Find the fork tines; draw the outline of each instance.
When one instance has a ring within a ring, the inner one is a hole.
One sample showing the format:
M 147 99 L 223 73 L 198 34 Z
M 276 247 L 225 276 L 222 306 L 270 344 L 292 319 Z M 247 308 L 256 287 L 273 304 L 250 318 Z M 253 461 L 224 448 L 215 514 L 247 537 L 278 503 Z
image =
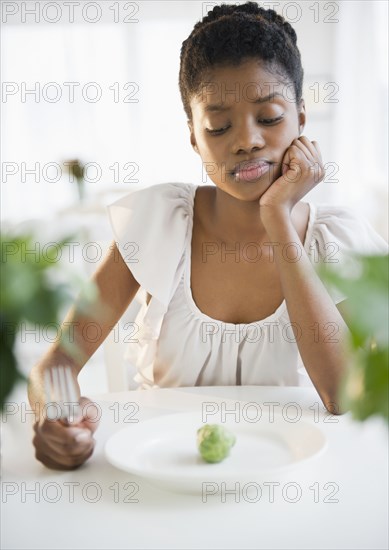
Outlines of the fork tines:
M 80 417 L 79 391 L 74 379 L 70 366 L 57 365 L 46 369 L 44 373 L 44 378 L 46 401 L 46 417 L 51 420 L 62 419 L 68 422 L 76 422 Z

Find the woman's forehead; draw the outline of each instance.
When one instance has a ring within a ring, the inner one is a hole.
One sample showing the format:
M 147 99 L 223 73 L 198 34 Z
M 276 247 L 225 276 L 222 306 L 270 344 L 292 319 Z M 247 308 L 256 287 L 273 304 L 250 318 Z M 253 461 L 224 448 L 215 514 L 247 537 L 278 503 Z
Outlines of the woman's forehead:
M 203 108 L 207 112 L 222 112 L 232 103 L 243 101 L 263 103 L 267 101 L 291 100 L 293 95 L 293 88 L 285 80 L 282 76 L 271 71 L 256 60 L 252 60 L 237 66 L 230 65 L 215 68 L 206 75 L 203 84 L 199 93 L 193 97 L 193 105 L 197 105 Z

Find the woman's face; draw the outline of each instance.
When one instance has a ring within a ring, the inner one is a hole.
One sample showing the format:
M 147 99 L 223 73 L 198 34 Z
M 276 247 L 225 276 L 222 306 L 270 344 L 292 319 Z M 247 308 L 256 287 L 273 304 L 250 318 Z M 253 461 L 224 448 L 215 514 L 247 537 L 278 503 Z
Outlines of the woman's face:
M 282 160 L 286 151 L 294 139 L 298 138 L 304 128 L 305 120 L 305 113 L 303 101 L 299 110 L 295 102 L 293 85 L 283 83 L 278 76 L 265 70 L 258 60 L 249 60 L 236 67 L 230 66 L 215 69 L 200 95 L 191 99 L 192 122 L 188 122 L 191 134 L 191 143 L 196 152 L 201 156 L 205 170 L 216 186 L 236 198 L 248 201 L 257 200 L 282 173 Z M 255 161 L 248 165 L 255 168 L 244 170 L 245 166 L 236 169 L 236 165 L 245 161 Z

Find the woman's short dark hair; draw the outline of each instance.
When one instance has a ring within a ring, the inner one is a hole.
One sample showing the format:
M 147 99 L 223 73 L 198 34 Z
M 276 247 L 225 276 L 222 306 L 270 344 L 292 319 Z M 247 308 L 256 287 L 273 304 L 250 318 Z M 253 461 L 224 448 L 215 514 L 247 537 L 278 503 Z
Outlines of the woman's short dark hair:
M 256 2 L 250 1 L 240 5 L 223 4 L 216 6 L 200 21 L 196 23 L 189 37 L 182 43 L 180 59 L 179 86 L 185 112 L 188 120 L 192 120 L 190 101 L 192 97 L 198 95 L 206 84 L 207 76 L 213 68 L 225 66 L 236 66 L 249 59 L 263 60 L 265 68 L 278 75 L 282 82 L 293 83 L 294 97 L 297 104 L 302 99 L 303 71 L 296 33 L 290 24 L 273 10 L 260 7 Z

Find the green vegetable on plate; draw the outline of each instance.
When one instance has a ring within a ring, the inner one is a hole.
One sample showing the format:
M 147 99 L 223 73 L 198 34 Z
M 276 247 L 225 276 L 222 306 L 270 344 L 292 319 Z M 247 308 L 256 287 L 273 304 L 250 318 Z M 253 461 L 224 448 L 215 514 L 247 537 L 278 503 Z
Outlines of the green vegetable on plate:
M 231 448 L 236 443 L 236 436 L 233 434 L 223 426 L 216 424 L 207 424 L 197 430 L 197 447 L 202 457 L 206 462 L 213 463 L 220 462 L 228 456 Z

